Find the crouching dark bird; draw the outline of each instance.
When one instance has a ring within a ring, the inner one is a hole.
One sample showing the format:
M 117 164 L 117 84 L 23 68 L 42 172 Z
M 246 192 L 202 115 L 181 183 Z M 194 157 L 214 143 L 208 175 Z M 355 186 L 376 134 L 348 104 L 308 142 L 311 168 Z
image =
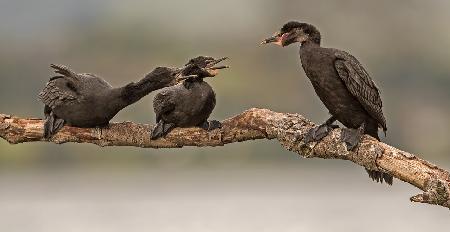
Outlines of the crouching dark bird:
M 227 58 L 216 59 L 205 56 L 200 56 L 190 60 L 185 66 L 181 74 L 189 77 L 178 84 L 164 89 L 154 97 L 153 105 L 157 124 L 151 134 L 151 139 L 157 139 L 164 136 L 176 127 L 200 127 L 208 131 L 221 128 L 220 122 L 215 120 L 207 121 L 214 108 L 216 103 L 215 93 L 210 85 L 204 81 L 204 78 L 217 76 L 219 69 L 228 68 L 228 66 L 215 66 Z
M 337 120 L 347 127 L 343 129 L 343 139 L 346 144 L 348 149 L 351 150 L 357 146 L 363 133 L 371 136 L 379 140 L 378 132 L 378 128 L 382 128 L 386 132 L 387 128 L 385 118 L 382 111 L 382 102 L 379 91 L 367 72 L 358 60 L 347 52 L 336 49 L 321 47 L 321 36 L 319 31 L 314 26 L 310 24 L 291 21 L 287 23 L 273 36 L 263 41 L 262 44 L 274 43 L 283 47 L 296 43 L 300 43 L 300 57 L 302 66 L 307 76 L 311 82 L 316 93 L 327 108 L 331 116 L 325 123 L 313 129 L 303 138 L 304 142 L 318 141 L 325 137 L 332 128 L 336 127 L 333 123 Z M 393 181 L 393 177 L 386 173 L 366 169 L 370 177 L 377 182 L 385 182 L 391 185 Z
M 102 127 L 108 125 L 109 121 L 121 110 L 127 106 L 134 103 L 151 92 L 176 83 L 176 78 L 182 70 L 177 68 L 157 67 L 137 83 L 132 82 L 122 87 L 116 88 L 113 87 L 103 79 L 93 74 L 85 73 L 77 74 L 64 65 L 51 65 L 57 75 L 51 78 L 44 88 L 39 94 L 39 99 L 45 104 L 44 109 L 45 118 L 44 131 L 44 137 L 48 139 L 65 125 L 80 127 Z

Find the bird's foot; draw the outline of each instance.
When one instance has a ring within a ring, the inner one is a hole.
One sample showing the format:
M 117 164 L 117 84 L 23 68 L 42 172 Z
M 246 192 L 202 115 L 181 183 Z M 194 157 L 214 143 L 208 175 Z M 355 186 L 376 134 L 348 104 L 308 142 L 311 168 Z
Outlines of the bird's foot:
M 44 124 L 44 133 L 43 137 L 48 140 L 49 139 L 54 135 L 64 126 L 65 122 L 63 119 L 56 118 L 54 114 L 52 112 L 46 119 L 45 123 Z
M 210 131 L 217 129 L 221 129 L 222 127 L 222 123 L 216 120 L 212 120 L 210 121 L 206 121 L 199 126 L 205 130 Z
M 364 124 L 362 124 L 359 128 L 355 129 L 349 128 L 343 128 L 341 134 L 342 141 L 346 143 L 347 146 L 347 150 L 350 151 L 354 149 L 359 143 L 364 133 Z
M 151 140 L 155 140 L 159 138 L 164 137 L 174 128 L 175 128 L 175 124 L 171 123 L 165 123 L 163 120 L 159 121 L 155 127 L 151 132 L 150 138 Z
M 219 121 L 215 120 L 211 120 L 210 122 L 209 120 L 209 130 L 221 129 L 222 127 L 222 123 Z
M 103 130 L 109 128 L 109 121 L 108 123 L 102 124 L 95 127 L 95 133 L 96 133 L 98 138 L 101 139 L 103 135 Z
M 325 124 L 327 123 L 320 125 L 313 128 L 308 131 L 308 132 L 304 137 L 302 141 L 306 144 L 311 142 L 315 142 L 319 141 L 329 134 L 328 133 L 334 129 L 339 127 L 339 126 L 331 124 Z

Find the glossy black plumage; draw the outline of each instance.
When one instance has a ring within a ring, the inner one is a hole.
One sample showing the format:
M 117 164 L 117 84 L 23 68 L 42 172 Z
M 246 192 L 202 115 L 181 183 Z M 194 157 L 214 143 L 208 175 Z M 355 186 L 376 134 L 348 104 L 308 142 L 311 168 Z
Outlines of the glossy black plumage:
M 216 103 L 216 98 L 215 93 L 210 85 L 203 80 L 206 77 L 214 76 L 218 73 L 210 73 L 209 68 L 218 69 L 211 66 L 219 62 L 211 57 L 201 56 L 191 60 L 186 66 L 182 75 L 195 75 L 195 77 L 186 80 L 174 86 L 164 89 L 154 97 L 153 105 L 156 116 L 157 125 L 152 134 L 152 140 L 166 135 L 172 129 L 176 127 L 201 127 L 208 130 L 214 129 L 220 127 L 220 123 L 217 121 L 208 122 L 208 119 L 214 108 Z
M 385 132 L 387 130 L 386 121 L 382 111 L 382 102 L 379 91 L 367 72 L 358 60 L 347 52 L 331 48 L 325 48 L 320 46 L 321 39 L 320 32 L 313 26 L 309 24 L 296 22 L 289 22 L 283 26 L 279 33 L 272 37 L 262 42 L 265 43 L 274 43 L 283 46 L 287 46 L 297 42 L 301 43 L 300 52 L 300 57 L 302 66 L 307 76 L 311 82 L 316 93 L 327 108 L 332 116 L 326 123 L 317 128 L 313 129 L 307 137 L 309 139 L 321 139 L 329 129 L 332 123 L 337 120 L 347 127 L 356 130 L 344 130 L 344 139 L 348 139 L 347 141 L 351 150 L 359 140 L 358 129 L 364 133 L 372 136 L 379 140 L 378 132 L 378 128 L 382 128 Z M 389 184 L 392 184 L 392 176 L 388 174 L 376 171 L 367 170 L 371 178 L 381 182 L 385 181 Z
M 50 65 L 58 75 L 51 78 L 44 88 L 39 94 L 39 99 L 45 104 L 44 111 L 46 122 L 44 126 L 44 137 L 49 138 L 54 134 L 65 124 L 78 127 L 95 127 L 107 125 L 112 118 L 122 109 L 129 105 L 134 103 L 152 91 L 162 88 L 175 81 L 175 75 L 180 71 L 174 68 L 159 67 L 155 69 L 140 81 L 136 83 L 131 83 L 123 87 L 115 88 L 101 78 L 93 74 L 84 73 L 78 74 L 66 67 L 61 65 Z
M 153 103 L 157 122 L 163 120 L 166 122 L 173 122 L 178 127 L 184 127 L 199 126 L 207 120 L 215 107 L 216 101 L 215 94 L 211 86 L 204 81 L 193 81 L 187 85 L 184 83 L 177 84 L 177 85 L 163 90 L 155 96 Z
M 302 65 L 316 92 L 319 97 L 333 116 L 347 127 L 356 129 L 364 123 L 366 128 L 365 132 L 378 139 L 378 126 L 386 130 L 386 122 L 382 112 L 382 104 L 378 89 L 360 63 L 352 56 L 345 52 L 329 48 L 323 48 L 310 43 L 305 43 L 300 50 L 300 54 Z

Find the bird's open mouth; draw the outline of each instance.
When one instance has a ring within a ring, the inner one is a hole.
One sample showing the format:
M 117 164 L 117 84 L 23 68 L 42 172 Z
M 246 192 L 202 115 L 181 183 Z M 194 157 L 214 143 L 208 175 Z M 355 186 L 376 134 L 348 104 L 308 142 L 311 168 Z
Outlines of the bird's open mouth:
M 220 69 L 225 69 L 230 67 L 225 65 L 216 66 L 216 65 L 225 60 L 229 58 L 226 57 L 223 57 L 223 58 L 212 60 L 208 62 L 205 68 L 202 69 L 210 75 L 210 76 L 214 76 L 218 75 Z
M 177 75 L 176 79 L 177 83 L 188 79 L 197 78 L 213 77 L 219 74 L 219 70 L 229 68 L 229 66 L 223 65 L 217 65 L 228 58 L 224 57 L 219 59 L 215 59 L 211 57 L 200 56 L 190 60 L 188 64 L 186 64 L 184 68 L 179 69 L 179 72 L 175 75 Z

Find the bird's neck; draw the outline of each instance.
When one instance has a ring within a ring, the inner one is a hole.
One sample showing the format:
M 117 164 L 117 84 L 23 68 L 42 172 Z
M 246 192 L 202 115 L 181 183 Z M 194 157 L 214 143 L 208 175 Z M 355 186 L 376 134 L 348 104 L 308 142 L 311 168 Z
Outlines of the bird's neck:
M 186 89 L 190 89 L 197 83 L 201 83 L 203 82 L 203 78 L 195 78 L 187 80 L 186 79 L 183 83 L 183 85 Z
M 319 44 L 312 41 L 306 41 L 302 43 L 299 50 L 299 54 L 303 69 L 306 70 L 309 66 L 310 61 L 311 63 L 311 58 L 314 57 L 313 54 L 316 53 L 317 48 L 321 48 Z
M 305 49 L 317 47 L 320 47 L 320 43 L 317 42 L 312 40 L 306 40 L 308 41 L 304 41 L 301 45 L 301 49 Z
M 166 84 L 159 81 L 154 80 L 151 75 L 148 75 L 136 83 L 132 82 L 125 86 L 118 88 L 116 91 L 119 96 L 118 97 L 122 102 L 122 106 L 124 107 L 128 105 L 132 104 L 138 101 L 150 93 L 154 91 L 168 86 L 167 82 Z

